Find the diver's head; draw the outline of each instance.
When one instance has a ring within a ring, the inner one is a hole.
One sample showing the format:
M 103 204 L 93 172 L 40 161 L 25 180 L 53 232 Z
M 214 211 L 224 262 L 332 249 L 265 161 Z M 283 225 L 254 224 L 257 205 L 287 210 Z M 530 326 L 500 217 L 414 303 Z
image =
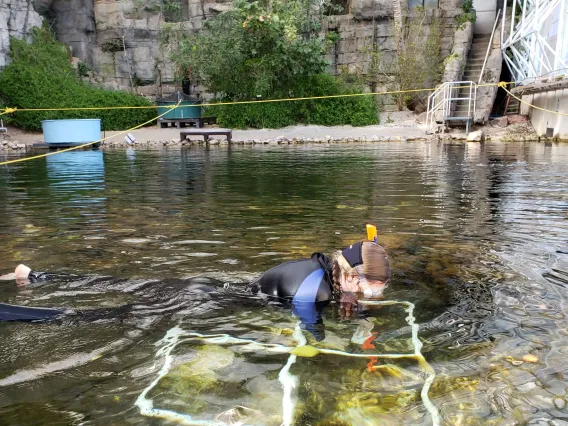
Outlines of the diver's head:
M 368 298 L 379 297 L 388 285 L 390 277 L 390 269 L 388 257 L 384 249 L 380 246 L 372 242 L 362 242 L 351 245 L 341 251 L 337 251 L 333 256 L 333 280 L 337 291 L 344 292 L 359 293 Z

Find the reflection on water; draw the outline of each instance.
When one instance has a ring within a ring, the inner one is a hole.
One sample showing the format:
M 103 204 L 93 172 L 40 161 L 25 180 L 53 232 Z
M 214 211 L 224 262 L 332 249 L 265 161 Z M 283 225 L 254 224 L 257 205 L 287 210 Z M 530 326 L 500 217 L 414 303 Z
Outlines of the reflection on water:
M 0 255 L 2 270 L 8 271 L 21 261 L 39 270 L 61 271 L 79 275 L 28 287 L 2 283 L 2 302 L 70 308 L 77 312 L 55 322 L 40 324 L 0 324 L 0 424 L 125 424 L 154 424 L 133 405 L 140 393 L 154 381 L 163 365 L 157 344 L 175 326 L 187 333 L 216 334 L 293 347 L 296 320 L 290 310 L 247 294 L 242 285 L 277 263 L 318 251 L 329 252 L 364 237 L 364 223 L 374 222 L 391 257 L 394 275 L 387 297 L 414 303 L 423 355 L 437 373 L 428 395 L 446 424 L 507 424 L 566 419 L 566 368 L 568 264 L 567 185 L 568 146 L 555 144 L 496 144 L 388 143 L 367 145 L 189 149 L 181 151 L 70 152 L 0 169 Z M 189 340 L 179 343 L 172 352 L 172 368 L 149 394 L 156 406 L 201 419 L 249 419 L 252 424 L 281 425 L 283 386 L 280 373 L 289 360 L 289 354 L 242 351 L 239 346 Z M 314 358 L 298 357 L 288 372 L 299 380 L 294 391 L 296 425 L 432 424 L 420 394 L 426 376 L 420 363 L 412 359 L 387 359 L 374 364 L 369 359 L 317 354 Z M 356 354 L 412 353 L 411 330 L 400 307 L 362 310 L 352 319 L 334 303 L 323 311 L 325 340 L 306 332 L 307 346 Z M 194 285 L 196 275 L 220 279 L 215 291 L 207 294 Z M 377 333 L 371 347 L 363 348 L 356 335 Z M 361 333 L 361 320 L 372 325 Z

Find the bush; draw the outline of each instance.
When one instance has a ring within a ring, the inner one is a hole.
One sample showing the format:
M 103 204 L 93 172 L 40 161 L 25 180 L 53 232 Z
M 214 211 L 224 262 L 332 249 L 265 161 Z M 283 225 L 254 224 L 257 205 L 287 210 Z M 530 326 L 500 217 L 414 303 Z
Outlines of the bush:
M 57 42 L 47 29 L 35 28 L 32 43 L 12 38 L 10 44 L 12 62 L 0 74 L 0 94 L 1 102 L 9 107 L 26 108 L 104 107 L 125 106 L 152 106 L 151 102 L 142 97 L 121 91 L 109 91 L 83 83 L 71 65 L 69 53 L 64 45 Z M 86 118 L 101 118 L 103 130 L 124 130 L 149 120 L 156 116 L 156 109 L 98 110 L 18 112 L 6 116 L 6 122 L 21 128 L 31 130 L 41 130 L 41 120 L 51 119 Z
M 310 100 L 302 101 L 288 101 L 269 103 L 255 103 L 251 104 L 214 106 L 207 108 L 206 115 L 217 115 L 217 121 L 221 126 L 236 128 L 279 128 L 299 123 L 324 125 L 328 126 L 339 125 L 366 126 L 379 123 L 376 103 L 372 95 L 362 96 Z M 298 79 L 292 91 L 293 97 L 323 96 L 354 93 L 361 93 L 363 88 L 356 85 L 348 85 L 327 74 L 321 74 L 315 76 Z M 274 93 L 273 99 L 290 97 L 290 93 Z
M 476 11 L 473 6 L 473 0 L 463 0 L 461 6 L 463 13 L 456 16 L 456 23 L 459 29 L 463 29 L 467 22 L 475 23 L 477 18 Z

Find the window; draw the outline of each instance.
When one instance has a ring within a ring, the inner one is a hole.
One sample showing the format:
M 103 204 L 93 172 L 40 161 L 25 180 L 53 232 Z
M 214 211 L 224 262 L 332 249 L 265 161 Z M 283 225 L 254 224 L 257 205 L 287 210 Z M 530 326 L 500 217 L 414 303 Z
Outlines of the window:
M 410 10 L 417 7 L 422 7 L 426 9 L 434 9 L 438 8 L 438 0 L 408 0 L 408 6 L 409 10 Z

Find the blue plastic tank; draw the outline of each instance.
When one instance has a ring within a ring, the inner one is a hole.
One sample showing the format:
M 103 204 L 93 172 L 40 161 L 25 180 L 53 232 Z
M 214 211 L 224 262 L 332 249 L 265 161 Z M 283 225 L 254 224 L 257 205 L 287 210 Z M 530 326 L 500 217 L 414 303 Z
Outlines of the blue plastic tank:
M 43 134 L 45 143 L 52 144 L 75 144 L 77 145 L 96 141 L 101 139 L 101 119 L 62 119 L 60 120 L 42 120 L 42 126 Z

